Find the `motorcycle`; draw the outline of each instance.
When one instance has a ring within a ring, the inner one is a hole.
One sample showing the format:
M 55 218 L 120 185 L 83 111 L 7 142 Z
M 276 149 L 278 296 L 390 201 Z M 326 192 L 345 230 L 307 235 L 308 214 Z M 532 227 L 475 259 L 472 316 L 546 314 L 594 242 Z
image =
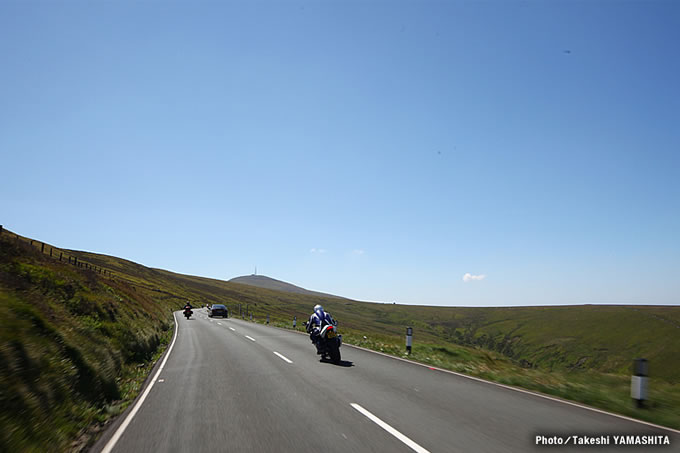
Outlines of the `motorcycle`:
M 191 309 L 187 308 L 184 311 L 184 315 L 187 319 L 187 321 L 191 317 L 193 313 Z
M 339 349 L 342 343 L 342 335 L 338 334 L 337 326 L 328 324 L 324 324 L 320 330 L 318 336 L 318 350 L 323 360 L 329 360 L 336 364 L 340 363 L 341 359 L 341 354 Z M 308 324 L 305 321 L 305 326 Z

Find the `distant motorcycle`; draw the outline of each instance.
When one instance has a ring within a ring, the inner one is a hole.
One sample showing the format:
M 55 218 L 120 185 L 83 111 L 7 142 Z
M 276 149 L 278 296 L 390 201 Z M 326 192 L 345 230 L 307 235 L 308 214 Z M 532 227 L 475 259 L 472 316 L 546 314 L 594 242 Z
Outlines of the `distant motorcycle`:
M 187 319 L 187 321 L 191 317 L 193 313 L 191 309 L 187 308 L 184 311 L 184 315 Z
M 342 342 L 342 335 L 338 334 L 337 326 L 330 325 L 324 323 L 319 332 L 319 349 L 323 360 L 329 360 L 336 364 L 340 363 L 341 357 L 340 349 Z

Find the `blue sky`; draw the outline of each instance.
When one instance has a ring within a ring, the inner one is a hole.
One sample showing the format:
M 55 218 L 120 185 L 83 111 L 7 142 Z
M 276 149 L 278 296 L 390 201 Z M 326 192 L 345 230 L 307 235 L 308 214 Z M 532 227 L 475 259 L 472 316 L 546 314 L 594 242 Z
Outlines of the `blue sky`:
M 532 305 L 598 303 L 680 304 L 680 4 L 670 1 L 506 2 L 299 1 L 249 2 L 0 2 L 0 223 L 16 232 L 61 246 L 124 257 L 148 266 L 223 279 L 257 272 L 309 288 L 365 300 L 434 305 Z

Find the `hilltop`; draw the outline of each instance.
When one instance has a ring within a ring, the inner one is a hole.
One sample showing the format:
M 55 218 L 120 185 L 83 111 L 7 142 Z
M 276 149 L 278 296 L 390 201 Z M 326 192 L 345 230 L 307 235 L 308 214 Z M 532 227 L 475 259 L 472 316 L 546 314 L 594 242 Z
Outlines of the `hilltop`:
M 234 283 L 244 284 L 261 288 L 276 290 L 283 292 L 301 294 L 325 297 L 344 299 L 342 297 L 320 292 L 308 290 L 290 283 L 275 279 L 262 275 L 251 274 L 253 275 L 236 277 L 229 280 L 229 282 Z

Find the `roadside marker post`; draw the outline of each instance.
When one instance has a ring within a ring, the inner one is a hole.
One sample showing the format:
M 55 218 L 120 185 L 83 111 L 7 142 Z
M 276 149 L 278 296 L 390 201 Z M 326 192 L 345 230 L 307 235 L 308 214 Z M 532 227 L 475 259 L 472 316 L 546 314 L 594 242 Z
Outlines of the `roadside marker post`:
M 409 355 L 411 354 L 412 346 L 412 339 L 413 331 L 412 327 L 407 327 L 406 332 L 406 346 L 407 354 Z
M 269 318 L 270 320 L 269 315 L 270 314 L 267 314 L 266 322 L 267 326 L 269 323 Z
M 294 316 L 293 323 L 293 327 L 295 330 L 297 322 L 296 317 L 297 316 Z
M 631 396 L 635 401 L 637 407 L 640 408 L 644 407 L 644 403 L 647 398 L 648 388 L 648 362 L 645 358 L 634 359 L 634 373 L 631 379 Z

